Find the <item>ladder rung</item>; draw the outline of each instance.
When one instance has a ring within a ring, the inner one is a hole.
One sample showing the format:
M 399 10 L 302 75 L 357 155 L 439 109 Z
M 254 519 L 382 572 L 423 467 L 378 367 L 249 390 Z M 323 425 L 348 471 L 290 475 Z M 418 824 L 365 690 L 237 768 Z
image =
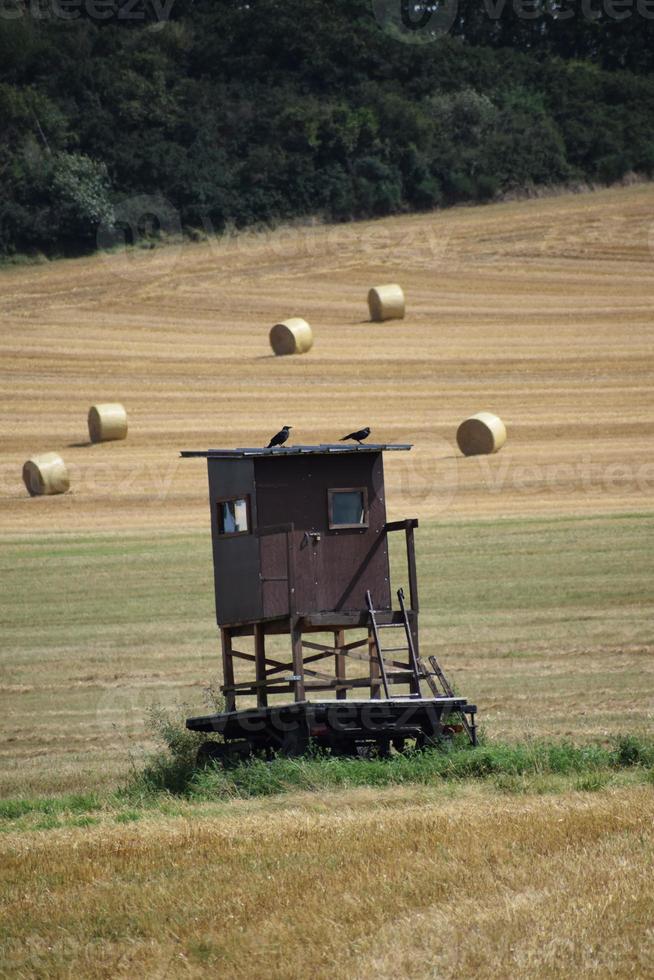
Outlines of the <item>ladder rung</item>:
M 396 629 L 400 628 L 404 629 L 404 623 L 391 623 L 387 624 L 376 625 L 378 630 L 393 628 Z

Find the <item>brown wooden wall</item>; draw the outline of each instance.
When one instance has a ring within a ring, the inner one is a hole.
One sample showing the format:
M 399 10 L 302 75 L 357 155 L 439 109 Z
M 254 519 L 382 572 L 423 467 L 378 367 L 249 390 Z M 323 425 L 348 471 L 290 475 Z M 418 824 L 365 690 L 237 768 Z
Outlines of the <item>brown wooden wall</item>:
M 209 484 L 217 622 L 222 625 L 240 622 L 259 621 L 263 616 L 259 555 L 259 540 L 253 532 L 257 525 L 257 504 L 254 479 L 254 464 L 252 459 L 208 459 Z M 250 515 L 252 526 L 250 534 L 228 537 L 218 536 L 218 499 L 250 496 Z
M 276 458 L 261 457 L 254 460 L 259 528 L 292 522 L 295 526 L 293 545 L 296 569 L 297 609 L 299 613 L 359 610 L 366 610 L 365 591 L 370 589 L 377 608 L 391 608 L 389 564 L 386 541 L 383 531 L 386 520 L 382 452 L 354 454 Z M 285 583 L 265 582 L 266 577 L 286 576 L 286 557 L 283 535 L 260 537 L 264 616 L 283 615 L 287 610 Z M 329 489 L 365 487 L 368 495 L 369 528 L 329 530 L 327 493 Z M 310 532 L 320 534 L 320 541 L 313 537 Z
M 255 457 L 247 459 L 208 458 L 217 620 L 221 626 L 289 615 L 286 534 L 257 535 L 256 530 L 292 523 L 296 526 L 292 539 L 296 581 L 296 610 L 299 614 L 366 609 L 365 592 L 370 589 L 377 609 L 391 609 L 390 577 L 386 538 L 383 531 L 386 520 L 382 452 L 337 455 L 290 457 Z M 368 499 L 369 527 L 363 528 L 329 530 L 328 489 L 366 487 Z M 218 500 L 242 496 L 250 498 L 250 534 L 231 537 L 218 535 Z

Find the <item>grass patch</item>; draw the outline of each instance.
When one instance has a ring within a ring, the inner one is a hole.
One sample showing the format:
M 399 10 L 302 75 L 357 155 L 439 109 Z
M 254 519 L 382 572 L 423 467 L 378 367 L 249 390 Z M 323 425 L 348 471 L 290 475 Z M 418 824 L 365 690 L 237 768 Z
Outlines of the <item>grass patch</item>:
M 128 810 L 117 814 L 114 819 L 118 823 L 126 824 L 139 821 L 142 817 L 142 813 L 135 810 Z
M 518 745 L 492 744 L 474 749 L 461 747 L 447 753 L 436 749 L 383 759 L 362 760 L 325 757 L 279 758 L 271 762 L 256 759 L 232 769 L 213 767 L 194 773 L 185 791 L 193 799 L 246 798 L 300 791 L 319 792 L 326 790 L 397 786 L 405 784 L 430 784 L 441 781 L 492 780 L 504 791 L 525 792 L 539 791 L 525 777 L 580 776 L 579 788 L 587 790 L 600 788 L 608 782 L 612 773 L 620 769 L 638 767 L 649 770 L 654 766 L 654 742 L 629 737 L 632 751 L 625 753 L 622 738 L 609 746 L 594 745 L 577 746 L 569 742 L 552 743 L 537 741 Z
M 0 829 L 19 827 L 44 830 L 65 826 L 85 827 L 99 822 L 103 812 L 121 825 L 139 821 L 148 810 L 168 816 L 177 814 L 179 805 L 260 798 L 300 792 L 318 793 L 365 788 L 386 788 L 412 785 L 454 787 L 480 781 L 504 795 L 546 794 L 574 790 L 592 793 L 603 789 L 622 772 L 630 772 L 638 782 L 654 783 L 654 738 L 631 735 L 617 737 L 608 743 L 577 745 L 570 741 L 533 740 L 515 744 L 491 741 L 474 749 L 461 741 L 446 749 L 435 748 L 382 758 L 341 758 L 319 753 L 295 758 L 279 757 L 268 762 L 259 757 L 227 769 L 215 764 L 201 770 L 195 767 L 195 751 L 205 737 L 186 731 L 180 722 L 159 708 L 152 708 L 152 721 L 165 748 L 151 757 L 140 771 L 135 768 L 129 781 L 122 789 L 104 797 L 94 794 L 73 794 L 59 797 L 8 799 L 0 802 Z
M 101 809 L 104 804 L 97 794 L 71 794 L 66 796 L 28 799 L 8 799 L 0 802 L 0 821 L 12 821 L 28 815 L 40 814 L 49 817 L 57 817 L 64 815 L 86 814 Z
M 293 792 L 319 792 L 366 787 L 387 787 L 411 784 L 425 785 L 449 781 L 492 780 L 502 792 L 551 792 L 549 777 L 583 777 L 578 788 L 588 790 L 605 785 L 614 771 L 638 768 L 648 772 L 654 768 L 654 739 L 631 735 L 617 737 L 607 744 L 576 744 L 571 741 L 532 740 L 516 744 L 491 742 L 472 749 L 461 735 L 452 747 L 399 754 L 386 758 L 341 758 L 319 753 L 295 758 L 278 757 L 269 762 L 259 757 L 226 769 L 216 763 L 202 770 L 195 767 L 195 751 L 204 737 L 184 730 L 183 723 L 158 710 L 154 715 L 164 750 L 151 757 L 142 770 L 133 772 L 131 780 L 121 795 L 128 801 L 146 800 L 163 794 L 204 801 L 264 797 Z

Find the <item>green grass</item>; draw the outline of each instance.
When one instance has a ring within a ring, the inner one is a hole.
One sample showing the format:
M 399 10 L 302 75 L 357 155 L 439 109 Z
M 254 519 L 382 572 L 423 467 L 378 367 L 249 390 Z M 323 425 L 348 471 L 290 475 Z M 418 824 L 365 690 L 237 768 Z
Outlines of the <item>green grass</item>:
M 207 531 L 147 534 L 65 535 L 7 538 L 0 553 L 0 627 L 3 639 L 3 674 L 0 686 L 0 796 L 83 793 L 114 788 L 123 783 L 132 761 L 153 746 L 147 708 L 154 700 L 166 705 L 185 700 L 191 714 L 205 712 L 203 690 L 221 669 L 215 621 L 210 541 Z M 654 675 L 650 668 L 654 639 L 654 551 L 650 546 L 653 518 L 647 514 L 613 517 L 423 523 L 416 536 L 420 579 L 422 652 L 436 653 L 459 691 L 480 706 L 480 722 L 497 738 L 516 742 L 526 737 L 600 740 L 618 732 L 644 732 L 650 728 Z M 401 535 L 392 536 L 394 586 L 406 585 Z M 270 655 L 289 654 L 287 638 L 272 638 Z
M 496 743 L 474 749 L 461 745 L 450 751 L 434 750 L 394 756 L 389 759 L 357 759 L 322 757 L 278 758 L 271 763 L 256 759 L 228 770 L 215 766 L 191 772 L 184 787 L 177 779 L 170 788 L 193 799 L 231 798 L 247 798 L 299 791 L 320 792 L 331 789 L 350 789 L 362 787 L 383 787 L 410 784 L 432 784 L 439 781 L 483 780 L 500 776 L 516 777 L 535 776 L 582 776 L 588 778 L 607 777 L 613 772 L 636 767 L 645 772 L 654 768 L 654 740 L 623 737 L 615 740 L 610 746 L 594 745 L 579 746 L 567 741 L 558 742 L 536 741 L 515 745 Z M 135 778 L 127 792 L 136 796 L 167 788 L 151 767 Z
M 70 794 L 59 797 L 8 799 L 0 801 L 0 821 L 12 821 L 30 814 L 36 814 L 55 817 L 64 814 L 87 814 L 101 808 L 103 804 L 99 797 L 95 794 Z
M 278 796 L 297 792 L 319 794 L 331 791 L 410 786 L 462 790 L 474 782 L 505 794 L 548 793 L 569 791 L 596 792 L 613 783 L 654 781 L 654 740 L 625 736 L 614 739 L 609 745 L 576 745 L 568 741 L 533 741 L 517 744 L 491 743 L 474 749 L 461 744 L 448 751 L 436 749 L 377 759 L 350 759 L 316 755 L 297 758 L 278 758 L 270 762 L 257 759 L 225 770 L 215 765 L 199 771 L 190 764 L 186 749 L 175 755 L 168 751 L 155 756 L 141 772 L 134 772 L 127 786 L 102 798 L 96 794 L 9 800 L 0 803 L 0 832 L 15 829 L 42 830 L 68 826 L 81 827 L 98 823 L 105 817 L 121 824 L 137 822 L 147 816 L 178 814 L 173 801 L 193 807 L 203 804 Z

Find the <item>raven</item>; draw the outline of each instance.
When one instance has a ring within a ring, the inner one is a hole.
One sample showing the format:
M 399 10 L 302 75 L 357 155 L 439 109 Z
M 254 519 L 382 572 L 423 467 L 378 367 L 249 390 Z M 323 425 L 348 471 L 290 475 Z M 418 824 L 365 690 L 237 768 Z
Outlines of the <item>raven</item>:
M 275 435 L 272 438 L 266 448 L 272 448 L 276 446 L 280 446 L 286 442 L 289 436 L 292 426 L 284 425 L 280 431 Z
M 362 440 L 367 439 L 371 431 L 369 427 L 363 429 L 352 433 L 346 436 L 339 440 L 340 441 L 354 440 L 361 444 Z

